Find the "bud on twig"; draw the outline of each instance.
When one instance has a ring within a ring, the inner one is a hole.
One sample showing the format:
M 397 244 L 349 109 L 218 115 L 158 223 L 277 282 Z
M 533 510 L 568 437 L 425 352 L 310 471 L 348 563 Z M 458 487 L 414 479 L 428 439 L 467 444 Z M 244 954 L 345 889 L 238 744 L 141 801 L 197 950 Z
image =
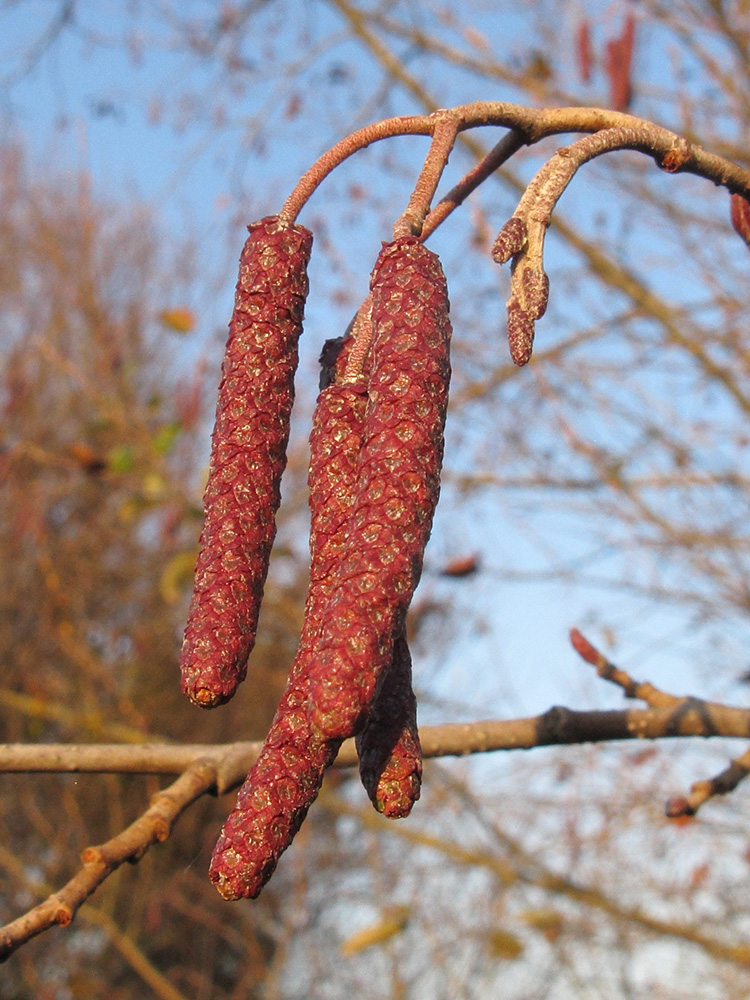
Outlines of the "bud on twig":
M 749 247 L 750 245 L 750 202 L 739 194 L 733 193 L 730 197 L 730 214 L 732 225 L 735 230 L 742 238 Z
M 501 228 L 493 244 L 492 253 L 493 258 L 497 263 L 504 264 L 526 247 L 527 241 L 527 229 L 525 221 L 517 216 L 513 216 Z

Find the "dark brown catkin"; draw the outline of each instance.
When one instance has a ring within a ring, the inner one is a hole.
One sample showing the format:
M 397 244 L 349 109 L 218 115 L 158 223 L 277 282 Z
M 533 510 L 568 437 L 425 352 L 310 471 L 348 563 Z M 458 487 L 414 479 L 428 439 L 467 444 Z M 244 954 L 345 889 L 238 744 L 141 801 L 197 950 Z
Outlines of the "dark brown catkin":
M 402 630 L 407 609 L 421 572 L 422 560 L 438 495 L 450 371 L 449 348 L 451 331 L 446 283 L 438 258 L 414 237 L 402 237 L 383 247 L 371 279 L 373 332 L 370 379 L 363 440 L 357 474 L 357 490 L 343 555 L 324 615 L 320 638 L 310 664 L 310 717 L 314 730 L 322 739 L 341 739 L 357 734 L 364 724 L 385 669 L 391 664 L 394 640 Z
M 308 685 L 305 670 L 320 629 L 321 611 L 330 595 L 343 546 L 342 535 L 349 518 L 353 496 L 353 484 L 361 443 L 365 404 L 364 382 L 342 385 L 336 382 L 345 368 L 353 338 L 348 339 L 334 364 L 325 357 L 326 384 L 318 397 L 310 443 L 311 575 L 302 634 L 290 677 L 259 757 L 240 790 L 236 806 L 226 821 L 212 856 L 209 876 L 225 899 L 255 898 L 274 871 L 282 852 L 289 846 L 320 789 L 325 771 L 337 755 L 341 740 L 321 740 L 313 733 L 307 714 Z
M 195 583 L 180 659 L 183 692 L 196 704 L 209 709 L 230 699 L 245 676 L 248 656 L 254 644 L 259 611 L 275 529 L 275 514 L 280 502 L 280 479 L 285 465 L 298 345 L 308 284 L 306 270 L 312 246 L 312 234 L 302 227 L 282 225 L 277 217 L 269 217 L 249 226 L 249 236 L 242 251 L 234 306 L 222 370 L 213 436 L 208 483 L 204 497 L 205 515 L 195 576 Z
M 362 782 L 375 808 L 389 818 L 402 818 L 407 816 L 420 795 L 422 772 L 422 757 L 416 718 L 417 705 L 412 686 L 411 657 L 403 630 L 395 639 L 391 664 L 387 669 L 381 686 L 376 694 L 364 727 L 356 739 Z

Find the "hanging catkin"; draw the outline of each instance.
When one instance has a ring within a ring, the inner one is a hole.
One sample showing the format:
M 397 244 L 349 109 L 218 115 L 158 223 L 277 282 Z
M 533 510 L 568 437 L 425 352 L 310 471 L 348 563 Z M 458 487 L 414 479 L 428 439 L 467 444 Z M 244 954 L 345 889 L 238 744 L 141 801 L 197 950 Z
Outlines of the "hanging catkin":
M 224 825 L 212 857 L 209 876 L 226 899 L 256 897 L 274 870 L 283 851 L 288 847 L 320 789 L 325 771 L 335 759 L 341 740 L 320 740 L 311 728 L 307 712 L 308 688 L 306 670 L 320 630 L 321 612 L 331 594 L 337 564 L 340 560 L 353 497 L 353 485 L 361 443 L 366 396 L 362 378 L 344 386 L 339 382 L 355 339 L 346 340 L 334 365 L 325 351 L 324 386 L 318 398 L 310 441 L 311 449 L 309 477 L 311 518 L 310 541 L 311 561 L 310 582 L 301 639 L 289 679 L 261 753 L 239 792 L 237 804 Z M 369 311 L 361 314 L 360 324 L 369 323 Z
M 260 605 L 275 531 L 275 516 L 280 500 L 280 481 L 285 464 L 299 339 L 308 285 L 306 271 L 312 245 L 312 234 L 302 227 L 281 225 L 277 217 L 268 217 L 248 227 L 250 233 L 242 252 L 234 306 L 224 360 L 213 435 L 208 483 L 204 497 L 205 515 L 195 576 L 195 583 L 180 659 L 183 692 L 195 703 L 208 709 L 229 700 L 246 674 L 247 659 L 254 644 Z
M 362 782 L 375 808 L 389 818 L 402 818 L 408 815 L 420 795 L 422 772 L 422 757 L 416 718 L 417 705 L 412 686 L 411 658 L 404 632 L 396 637 L 393 648 L 392 661 L 376 694 L 364 727 L 356 739 Z
M 421 572 L 422 560 L 438 495 L 450 371 L 449 348 L 451 331 L 446 283 L 438 257 L 409 235 L 384 246 L 373 271 L 371 283 L 373 334 L 369 387 L 362 448 L 357 471 L 357 488 L 344 552 L 338 564 L 333 591 L 324 611 L 320 637 L 310 665 L 310 719 L 315 732 L 323 739 L 342 739 L 361 731 L 384 672 L 391 662 L 394 641 L 402 632 L 406 612 Z

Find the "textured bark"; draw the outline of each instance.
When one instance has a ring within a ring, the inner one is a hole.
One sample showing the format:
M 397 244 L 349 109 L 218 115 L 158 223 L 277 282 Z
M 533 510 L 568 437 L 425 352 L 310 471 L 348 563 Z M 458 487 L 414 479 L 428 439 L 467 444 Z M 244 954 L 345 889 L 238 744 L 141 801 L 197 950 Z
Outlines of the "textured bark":
M 360 762 L 361 779 L 375 808 L 389 818 L 402 818 L 407 816 L 420 795 L 422 771 L 422 757 L 416 718 L 417 705 L 412 686 L 411 658 L 405 636 L 402 632 L 394 642 L 392 661 L 374 701 L 366 722 L 356 741 Z
M 313 237 L 304 227 L 283 227 L 274 216 L 249 226 L 250 235 L 242 252 L 233 316 L 230 323 L 216 413 L 208 483 L 204 499 L 205 515 L 193 593 L 180 659 L 183 692 L 196 704 L 209 708 L 228 701 L 245 675 L 248 657 L 255 641 L 258 616 L 275 530 L 275 516 L 280 500 L 280 481 L 285 464 L 297 358 L 297 347 L 308 286 L 306 273 Z
M 414 237 L 403 237 L 383 247 L 371 280 L 373 329 L 371 371 L 363 440 L 357 474 L 357 491 L 344 552 L 337 568 L 331 597 L 324 611 L 320 638 L 310 664 L 310 720 L 321 739 L 342 739 L 361 731 L 386 668 L 391 664 L 394 639 L 402 632 L 405 614 L 421 573 L 423 555 L 438 497 L 444 426 L 448 395 L 450 326 L 446 283 L 438 259 Z
M 212 857 L 209 876 L 226 899 L 256 897 L 271 876 L 283 851 L 289 846 L 320 789 L 326 769 L 333 763 L 342 740 L 322 740 L 312 731 L 307 712 L 308 684 L 305 670 L 320 631 L 321 615 L 335 581 L 335 569 L 341 557 L 354 491 L 354 478 L 361 445 L 366 397 L 364 381 L 354 385 L 340 385 L 335 380 L 344 371 L 352 341 L 348 341 L 334 362 L 331 349 L 322 356 L 326 385 L 319 395 L 313 423 L 309 479 L 311 518 L 310 542 L 311 560 L 310 582 L 302 634 L 290 677 L 260 755 L 239 792 L 237 804 L 224 825 Z

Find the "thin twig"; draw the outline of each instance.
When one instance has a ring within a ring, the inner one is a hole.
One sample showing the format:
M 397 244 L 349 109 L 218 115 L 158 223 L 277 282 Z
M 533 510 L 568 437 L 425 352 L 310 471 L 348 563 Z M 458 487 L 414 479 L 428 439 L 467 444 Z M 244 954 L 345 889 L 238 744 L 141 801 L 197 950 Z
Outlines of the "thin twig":
M 579 743 L 593 743 L 641 738 L 650 740 L 681 737 L 740 738 L 750 737 L 750 710 L 692 697 L 678 697 L 660 692 L 650 684 L 627 680 L 639 693 L 634 697 L 655 697 L 659 704 L 642 709 L 580 711 L 556 705 L 538 716 L 507 720 L 494 719 L 420 727 L 420 736 L 424 757 L 437 758 Z M 0 744 L 0 773 L 117 773 L 167 775 L 179 774 L 201 760 L 214 769 L 216 790 L 223 795 L 241 782 L 256 759 L 262 744 L 258 742 L 238 742 L 226 744 L 199 744 L 175 746 L 159 744 L 122 745 L 118 744 L 77 745 L 59 744 Z M 346 769 L 358 763 L 353 739 L 345 741 L 333 766 Z M 623 686 L 616 676 L 629 676 L 615 667 L 616 674 L 602 676 Z
M 676 134 L 651 122 L 626 114 L 598 108 L 571 108 L 539 109 L 502 102 L 477 102 L 450 109 L 439 109 L 428 115 L 397 117 L 370 124 L 341 140 L 316 161 L 300 180 L 282 208 L 279 217 L 285 225 L 293 224 L 303 207 L 322 181 L 344 160 L 375 142 L 399 135 L 433 135 L 438 127 L 442 127 L 448 114 L 456 121 L 458 132 L 486 126 L 499 126 L 519 131 L 527 144 L 533 144 L 548 136 L 576 132 L 593 133 L 613 129 L 641 132 L 648 137 L 646 151 L 656 158 L 662 168 L 670 172 L 689 172 L 710 180 L 750 199 L 750 172 L 725 158 L 712 153 Z
M 573 628 L 570 632 L 571 643 L 580 656 L 595 667 L 599 676 L 619 686 L 624 690 L 626 697 L 644 701 L 653 708 L 671 708 L 688 702 L 694 703 L 695 699 L 682 698 L 662 691 L 649 682 L 636 681 L 624 670 L 616 666 L 610 661 L 583 636 L 578 629 Z
M 624 127 L 608 128 L 587 136 L 569 146 L 559 148 L 554 156 L 543 165 L 528 185 L 511 219 L 502 227 L 493 247 L 493 257 L 500 264 L 512 259 L 511 295 L 507 303 L 509 344 L 512 359 L 518 365 L 525 365 L 531 357 L 536 321 L 543 316 L 547 306 L 549 283 L 544 268 L 544 242 L 553 212 L 561 196 L 581 166 L 588 161 L 605 153 L 622 149 L 636 150 L 652 156 L 660 166 L 672 172 L 678 169 L 687 157 L 685 140 L 644 123 L 642 127 Z
M 260 743 L 173 746 L 165 745 L 0 745 L 0 772 L 181 773 L 174 783 L 156 795 L 147 812 L 106 844 L 83 851 L 83 867 L 60 891 L 0 930 L 0 960 L 9 957 L 21 944 L 54 925 L 68 926 L 79 907 L 123 861 L 138 861 L 152 844 L 167 839 L 177 818 L 194 801 L 213 789 L 224 794 L 240 784 L 260 751 Z M 578 711 L 556 706 L 539 716 L 506 721 L 496 720 L 423 727 L 420 734 L 424 757 L 431 758 L 546 746 L 622 740 L 698 736 L 747 737 L 750 733 L 750 710 L 689 698 L 677 698 L 657 691 L 661 704 L 646 708 L 621 711 Z M 577 633 L 576 649 L 606 678 L 637 694 L 632 696 L 653 698 L 654 686 L 637 684 L 625 672 L 614 667 Z M 343 744 L 335 766 L 348 768 L 358 762 L 353 739 Z M 729 792 L 728 779 L 719 775 L 712 794 L 718 794 L 722 778 Z
M 452 188 L 428 214 L 421 233 L 423 243 L 473 191 L 525 144 L 526 140 L 522 132 L 511 129 L 492 149 L 488 154 L 467 173 L 461 181 Z
M 750 773 L 750 749 L 740 756 L 731 761 L 729 766 L 712 779 L 705 779 L 694 783 L 691 787 L 690 793 L 685 797 L 676 797 L 669 800 L 666 805 L 665 812 L 667 816 L 674 819 L 694 816 L 705 802 L 714 797 L 728 794 L 735 790 L 741 782 L 747 778 Z
M 436 122 L 429 151 L 406 209 L 393 226 L 393 240 L 409 235 L 420 235 L 435 192 L 457 137 L 459 126 L 459 119 L 451 111 L 439 111 L 434 114 Z
M 166 840 L 170 834 L 174 823 L 188 806 L 216 785 L 216 770 L 211 762 L 200 757 L 190 765 L 173 784 L 156 795 L 146 812 L 120 833 L 103 845 L 87 848 L 82 855 L 83 866 L 63 888 L 17 919 L 0 929 L 0 961 L 7 959 L 20 945 L 53 926 L 69 926 L 79 908 L 108 876 L 126 861 L 138 862 L 152 844 Z

